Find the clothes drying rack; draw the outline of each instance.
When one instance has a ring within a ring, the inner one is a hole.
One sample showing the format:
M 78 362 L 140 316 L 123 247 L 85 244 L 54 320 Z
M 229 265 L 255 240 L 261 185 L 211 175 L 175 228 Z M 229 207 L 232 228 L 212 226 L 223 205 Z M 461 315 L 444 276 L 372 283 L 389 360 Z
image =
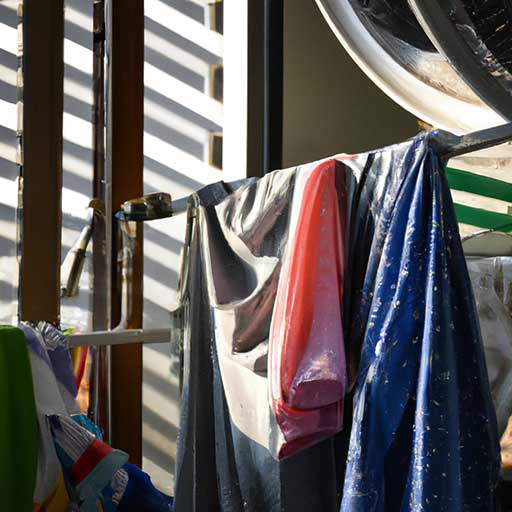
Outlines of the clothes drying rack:
M 432 147 L 441 158 L 445 162 L 454 157 L 492 147 L 512 140 L 512 123 L 501 125 L 460 136 L 441 130 L 435 130 L 429 133 L 429 139 Z M 189 202 L 189 196 L 173 201 L 169 194 L 158 192 L 125 202 L 116 216 L 120 222 L 137 222 L 175 216 L 186 212 Z M 166 343 L 171 341 L 171 328 L 153 328 L 151 329 L 117 329 L 84 333 L 70 334 L 67 339 L 70 346 L 107 346 L 138 343 Z M 84 257 L 87 244 L 90 238 L 90 226 L 86 226 L 88 237 L 83 236 L 79 237 L 80 251 L 71 249 L 75 258 Z M 70 268 L 78 268 L 71 261 Z M 76 271 L 72 279 L 77 278 Z

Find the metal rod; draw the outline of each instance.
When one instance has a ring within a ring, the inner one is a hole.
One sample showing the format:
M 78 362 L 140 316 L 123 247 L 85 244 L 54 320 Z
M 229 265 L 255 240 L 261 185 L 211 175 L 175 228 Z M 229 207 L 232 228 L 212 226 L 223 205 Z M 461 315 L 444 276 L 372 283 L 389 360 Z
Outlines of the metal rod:
M 106 51 L 105 0 L 93 0 L 93 146 L 94 172 L 92 196 L 103 202 L 103 215 L 95 215 L 92 227 L 92 325 L 93 331 L 104 330 L 110 328 L 110 289 L 111 277 L 110 266 L 111 244 L 111 204 L 109 168 L 106 164 L 105 146 L 106 94 L 105 55 Z M 98 347 L 91 351 L 92 364 L 91 369 L 89 415 L 102 429 L 106 440 L 110 441 L 111 436 L 110 419 L 110 347 Z
M 175 216 L 181 214 L 186 213 L 192 196 L 187 196 L 173 201 L 170 194 L 162 192 L 156 192 L 128 200 L 123 203 L 120 210 L 115 215 L 119 221 L 130 221 L 141 222 Z M 232 190 L 236 190 L 245 183 L 249 183 L 251 179 L 242 179 L 224 184 Z
M 78 293 L 79 283 L 85 263 L 87 250 L 92 237 L 98 227 L 98 223 L 104 226 L 105 207 L 104 203 L 98 199 L 92 199 L 89 204 L 86 223 L 74 244 L 68 252 L 61 267 L 61 293 L 62 297 L 73 297 Z
M 512 122 L 502 125 L 470 133 L 460 136 L 441 130 L 435 130 L 429 133 L 429 138 L 432 146 L 443 160 L 446 160 L 461 155 L 492 147 L 512 140 Z
M 87 346 L 106 346 L 141 343 L 166 343 L 170 342 L 171 331 L 170 328 L 156 328 L 154 329 L 130 329 L 115 331 L 100 331 L 89 333 L 70 334 L 67 338 L 70 347 Z
M 122 205 L 121 209 L 116 214 L 116 218 L 121 221 L 133 221 L 138 222 L 172 217 L 186 212 L 188 207 L 189 196 L 172 201 L 169 194 L 158 192 L 127 201 Z
M 169 195 L 164 193 L 154 193 L 134 200 L 125 202 L 121 210 L 116 213 L 116 217 L 119 221 L 122 235 L 123 246 L 120 252 L 123 283 L 127 291 L 130 283 L 125 281 L 131 268 L 131 262 L 126 259 L 132 256 L 136 234 L 129 221 L 142 221 L 159 219 L 185 213 L 188 207 L 189 197 L 185 197 L 172 202 Z M 93 199 L 90 203 L 86 223 L 74 244 L 68 252 L 61 267 L 61 274 L 62 278 L 61 289 L 61 297 L 74 297 L 78 292 L 79 284 L 85 261 L 87 249 L 91 239 L 98 230 L 104 233 L 105 217 L 105 205 L 100 199 Z M 128 309 L 122 307 L 122 318 L 118 328 L 125 328 L 124 323 L 129 316 Z M 145 205 L 141 201 L 149 196 L 154 196 L 153 201 L 154 205 L 144 210 Z M 102 325 L 100 329 L 93 321 L 93 330 L 104 330 L 108 326 Z M 162 201 L 167 203 L 162 207 Z

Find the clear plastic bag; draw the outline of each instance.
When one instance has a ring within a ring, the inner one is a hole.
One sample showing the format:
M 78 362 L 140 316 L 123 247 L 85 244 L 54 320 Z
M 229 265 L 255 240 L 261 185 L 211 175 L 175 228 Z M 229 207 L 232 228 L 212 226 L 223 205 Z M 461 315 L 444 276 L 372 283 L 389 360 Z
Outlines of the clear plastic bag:
M 346 370 L 341 309 L 343 289 L 343 249 L 345 213 L 341 211 L 336 185 L 335 162 L 331 160 L 318 165 L 309 176 L 305 184 L 295 231 L 286 251 L 280 276 L 269 339 L 269 369 L 271 404 L 278 425 L 284 437 L 276 455 L 280 458 L 291 455 L 339 431 L 342 426 L 342 402 L 346 386 Z
M 476 302 L 484 346 L 486 362 L 491 391 L 498 421 L 498 428 L 500 435 L 505 431 L 509 417 L 512 413 L 512 319 L 510 305 L 512 278 L 512 257 L 497 257 L 477 259 L 471 257 L 468 261 L 468 267 Z

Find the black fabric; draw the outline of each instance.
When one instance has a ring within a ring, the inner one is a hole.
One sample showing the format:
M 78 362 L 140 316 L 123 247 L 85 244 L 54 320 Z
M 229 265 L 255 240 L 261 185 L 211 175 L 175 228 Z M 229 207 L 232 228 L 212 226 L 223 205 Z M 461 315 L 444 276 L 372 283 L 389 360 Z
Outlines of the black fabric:
M 205 295 L 201 266 L 198 233 L 194 228 L 190 242 L 188 282 L 186 288 L 190 291 L 185 299 L 185 312 L 187 325 L 194 326 L 185 333 L 183 356 L 183 373 L 180 426 L 177 452 L 175 486 L 175 511 L 209 511 L 214 512 L 220 510 L 217 498 L 217 481 L 215 471 L 215 446 L 213 441 L 215 436 L 214 423 L 214 407 L 212 377 L 212 366 L 209 343 L 210 329 L 208 307 L 204 299 Z
M 498 494 L 499 512 L 512 512 L 512 482 L 505 481 L 501 481 L 498 487 L 497 494 Z
M 504 66 L 509 72 L 512 71 L 512 0 L 461 0 L 474 26 L 476 32 L 483 42 L 502 66 Z
M 339 466 L 336 462 L 336 439 L 330 439 L 283 461 L 276 461 L 267 449 L 259 445 L 238 430 L 231 420 L 226 400 L 218 359 L 201 257 L 199 223 L 194 221 L 190 245 L 188 281 L 185 303 L 185 326 L 183 388 L 175 490 L 175 512 L 217 511 L 228 512 L 248 511 L 253 512 L 336 512 L 339 504 Z M 198 192 L 196 201 L 209 211 L 231 191 L 225 184 L 219 183 L 207 187 Z
M 374 23 L 401 40 L 421 50 L 432 52 L 437 51 L 434 47 L 418 22 L 409 5 L 408 0 L 350 0 L 357 12 L 366 16 Z

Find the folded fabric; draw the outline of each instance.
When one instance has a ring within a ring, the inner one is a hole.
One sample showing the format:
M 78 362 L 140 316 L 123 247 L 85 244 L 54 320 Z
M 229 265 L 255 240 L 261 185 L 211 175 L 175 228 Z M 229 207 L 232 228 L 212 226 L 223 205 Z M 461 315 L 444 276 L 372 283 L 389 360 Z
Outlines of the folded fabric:
M 128 482 L 124 493 L 118 508 L 118 512 L 174 512 L 173 499 L 160 491 L 154 487 L 148 474 L 140 470 L 137 466 L 127 463 L 122 467 L 128 476 Z
M 55 449 L 51 432 L 47 420 L 47 414 L 70 414 L 61 394 L 61 389 L 55 376 L 52 363 L 45 346 L 44 340 L 40 332 L 32 326 L 25 324 L 19 324 L 25 335 L 29 353 L 33 385 L 37 411 L 38 427 L 38 446 L 37 477 L 33 503 L 42 505 L 48 503 L 48 499 L 55 494 L 59 483 L 62 470 Z
M 7 511 L 31 512 L 33 505 L 33 499 L 37 470 L 37 418 L 29 357 L 24 334 L 20 329 L 7 326 L 0 326 L 0 403 L 2 410 L 0 417 L 0 509 Z
M 342 402 L 346 385 L 346 374 L 341 306 L 343 298 L 345 204 L 338 195 L 336 184 L 336 162 L 332 160 L 319 164 L 308 177 L 292 215 L 297 217 L 295 230 L 292 224 L 280 274 L 269 337 L 269 378 L 270 398 L 274 414 L 285 439 L 277 454 L 279 458 L 289 456 L 340 431 L 342 426 Z
M 74 503 L 79 505 L 79 510 L 85 512 L 100 510 L 104 512 L 173 512 L 173 499 L 158 491 L 153 485 L 148 475 L 135 466 L 127 463 L 128 455 L 120 450 L 116 450 L 100 440 L 89 430 L 93 425 L 79 416 L 74 419 L 65 416 L 51 415 L 49 420 L 57 451 L 63 467 L 69 493 Z
M 72 419 L 81 426 L 93 434 L 98 440 L 103 441 L 103 435 L 100 428 L 91 420 L 90 420 L 86 414 L 79 414 L 71 415 L 71 419 Z
M 61 331 L 51 324 L 47 322 L 38 322 L 36 328 L 41 334 L 47 354 L 49 358 L 63 399 L 70 414 L 78 413 L 79 411 L 76 401 L 77 391 L 76 378 L 66 336 Z
M 335 455 L 340 452 L 332 437 L 281 460 L 275 458 L 284 440 L 270 405 L 267 366 L 268 338 L 282 258 L 286 247 L 293 200 L 300 198 L 307 176 L 318 166 L 318 162 L 296 168 L 273 172 L 258 180 L 246 180 L 234 193 L 231 185 L 220 183 L 207 186 L 194 197 L 193 206 L 198 215 L 190 216 L 184 253 L 187 257 L 180 277 L 182 284 L 182 314 L 175 315 L 175 323 L 180 319 L 186 323 L 175 331 L 183 333 L 183 386 L 175 479 L 175 510 L 190 512 L 206 510 L 272 512 L 304 510 L 334 512 L 337 508 L 337 471 L 341 466 Z
M 62 472 L 60 472 L 52 494 L 47 497 L 44 503 L 40 504 L 35 502 L 33 512 L 73 512 L 70 508 L 70 501 L 64 477 Z
M 80 504 L 80 511 L 91 512 L 98 510 L 98 503 L 102 505 L 102 511 L 107 512 L 116 510 L 126 488 L 128 478 L 126 474 L 119 471 L 128 459 L 128 455 L 121 451 L 113 449 L 98 439 L 86 429 L 69 417 L 56 415 L 50 415 L 48 418 L 56 448 L 63 470 L 71 500 Z
M 494 258 L 468 258 L 468 268 L 475 297 L 483 339 L 487 367 L 493 400 L 496 411 L 498 423 L 498 431 L 501 436 L 507 427 L 509 418 L 512 414 L 512 321 L 510 297 L 512 278 L 512 257 L 498 257 Z
M 354 236 L 351 244 L 352 280 L 351 322 L 347 344 L 350 350 L 362 349 L 355 389 L 353 420 L 341 512 L 413 511 L 492 512 L 496 511 L 496 489 L 500 466 L 496 418 L 491 399 L 477 314 L 450 193 L 442 167 L 426 136 L 420 135 L 411 141 L 346 162 L 347 166 L 362 171 L 363 187 L 354 204 L 352 225 Z

